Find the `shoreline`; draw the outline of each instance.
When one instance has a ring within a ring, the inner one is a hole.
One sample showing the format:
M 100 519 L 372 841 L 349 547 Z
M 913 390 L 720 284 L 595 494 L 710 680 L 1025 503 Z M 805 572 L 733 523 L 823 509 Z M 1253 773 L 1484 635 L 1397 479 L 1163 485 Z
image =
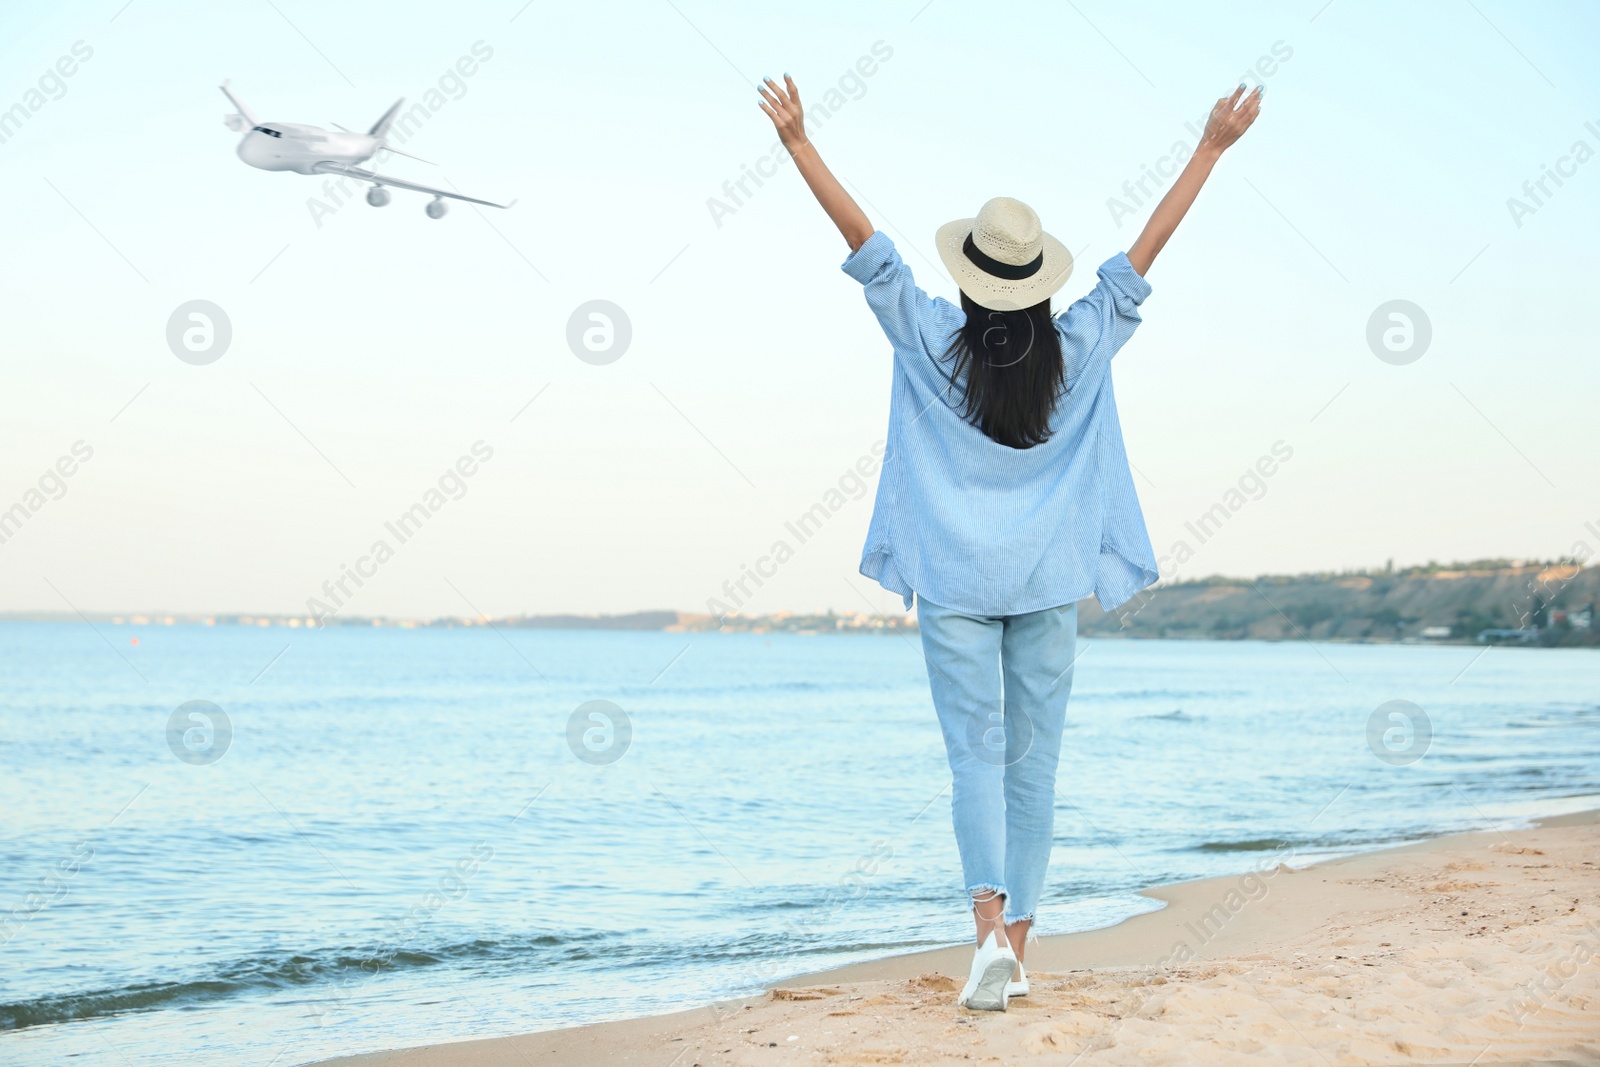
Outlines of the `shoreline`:
M 496 619 L 449 617 L 422 619 L 370 616 L 334 617 L 319 624 L 298 616 L 133 616 L 90 613 L 85 616 L 44 612 L 0 614 L 0 624 L 77 625 L 86 622 L 138 631 L 170 629 L 258 630 L 263 629 L 366 631 L 434 631 L 507 629 L 544 634 L 693 634 L 705 636 L 872 636 L 916 634 L 920 631 L 914 613 L 895 618 L 850 611 L 831 615 L 732 616 L 721 626 L 699 621 L 633 624 L 628 616 L 561 617 L 560 623 L 539 617 L 511 617 Z M 1542 639 L 1540 630 L 1514 631 L 1518 635 L 1486 640 L 1471 636 L 1434 637 L 1321 634 L 1310 638 L 1294 633 L 1226 633 L 1185 629 L 1174 632 L 1141 632 L 1101 626 L 1098 619 L 1081 625 L 1078 636 L 1084 640 L 1205 642 L 1286 644 L 1304 640 L 1314 645 L 1460 649 L 1464 648 L 1600 651 L 1600 635 L 1588 640 Z M 637 615 L 675 614 L 648 612 Z
M 1483 1066 L 1533 1057 L 1600 1063 L 1600 867 L 1590 857 L 1600 857 L 1600 808 L 1534 819 L 1529 829 L 1451 834 L 1296 866 L 1276 852 L 1271 868 L 1147 888 L 1140 893 L 1166 906 L 1099 929 L 1040 937 L 1026 952 L 1033 993 L 1004 1012 L 971 1012 L 954 1004 L 972 951 L 968 944 L 906 953 L 795 976 L 759 994 L 680 1011 L 493 1038 L 476 1038 L 317 1061 L 316 1067 L 518 1067 L 530 1062 L 703 1065 L 790 1062 L 838 1064 L 1014 1062 L 1155 1063 L 1231 1062 L 1354 1064 L 1473 1062 Z

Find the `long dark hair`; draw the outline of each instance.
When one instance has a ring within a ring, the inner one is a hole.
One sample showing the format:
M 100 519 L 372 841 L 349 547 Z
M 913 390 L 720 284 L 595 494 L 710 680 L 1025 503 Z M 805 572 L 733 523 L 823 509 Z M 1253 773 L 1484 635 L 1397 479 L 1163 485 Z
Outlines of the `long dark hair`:
M 963 417 L 995 441 L 1016 449 L 1030 448 L 1050 439 L 1049 423 L 1065 381 L 1064 362 L 1048 299 L 1020 311 L 997 311 L 980 306 L 963 292 L 960 300 L 967 319 L 952 339 L 945 358 L 954 362 L 949 374 L 952 388 L 959 384 L 964 398 Z

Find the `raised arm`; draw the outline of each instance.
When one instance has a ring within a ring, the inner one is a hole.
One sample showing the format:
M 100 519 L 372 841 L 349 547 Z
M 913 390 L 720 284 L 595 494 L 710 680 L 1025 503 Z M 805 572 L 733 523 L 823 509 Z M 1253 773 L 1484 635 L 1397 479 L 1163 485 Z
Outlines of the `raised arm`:
M 823 162 L 815 147 L 806 136 L 803 125 L 804 113 L 794 81 L 785 73 L 785 87 L 780 87 L 768 77 L 758 90 L 762 98 L 760 106 L 773 122 L 781 141 L 818 201 L 840 231 L 853 253 L 873 234 L 874 228 L 864 213 Z
M 1219 98 L 1210 114 L 1200 143 L 1177 179 L 1158 205 L 1140 235 L 1126 255 L 1135 269 L 1143 277 L 1186 214 L 1222 153 L 1242 136 L 1259 114 L 1262 92 L 1261 85 L 1247 95 L 1241 84 L 1230 97 Z

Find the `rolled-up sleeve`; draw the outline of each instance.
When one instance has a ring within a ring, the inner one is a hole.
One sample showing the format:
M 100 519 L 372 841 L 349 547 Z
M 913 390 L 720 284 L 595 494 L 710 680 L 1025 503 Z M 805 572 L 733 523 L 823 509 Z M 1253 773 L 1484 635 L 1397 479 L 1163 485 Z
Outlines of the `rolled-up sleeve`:
M 1139 307 L 1152 291 L 1149 282 L 1133 268 L 1125 253 L 1119 252 L 1102 264 L 1098 270 L 1099 281 L 1093 290 L 1067 308 L 1058 318 L 1065 336 L 1070 373 L 1075 377 L 1101 362 L 1109 361 L 1129 339 L 1141 321 Z
M 841 264 L 843 272 L 861 283 L 868 303 L 897 352 L 907 354 L 923 351 L 922 323 L 930 321 L 936 310 L 936 301 L 916 286 L 911 270 L 902 260 L 891 239 L 881 231 L 876 231 Z

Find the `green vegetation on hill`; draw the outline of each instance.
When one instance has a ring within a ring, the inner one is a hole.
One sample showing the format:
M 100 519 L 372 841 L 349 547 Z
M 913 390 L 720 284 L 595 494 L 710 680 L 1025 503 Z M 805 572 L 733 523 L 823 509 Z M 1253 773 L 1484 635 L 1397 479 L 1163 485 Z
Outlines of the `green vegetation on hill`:
M 1600 599 L 1600 568 L 1585 569 L 1570 561 L 1545 562 L 1485 560 L 1384 570 L 1259 577 L 1254 579 L 1216 578 L 1154 586 L 1111 613 L 1102 612 L 1094 601 L 1085 601 L 1080 607 L 1080 631 L 1097 636 L 1350 640 L 1357 641 L 1438 640 L 1474 641 L 1484 630 L 1539 630 L 1538 636 L 1525 635 L 1530 642 L 1547 645 L 1600 645 L 1593 621 L 1593 604 Z

